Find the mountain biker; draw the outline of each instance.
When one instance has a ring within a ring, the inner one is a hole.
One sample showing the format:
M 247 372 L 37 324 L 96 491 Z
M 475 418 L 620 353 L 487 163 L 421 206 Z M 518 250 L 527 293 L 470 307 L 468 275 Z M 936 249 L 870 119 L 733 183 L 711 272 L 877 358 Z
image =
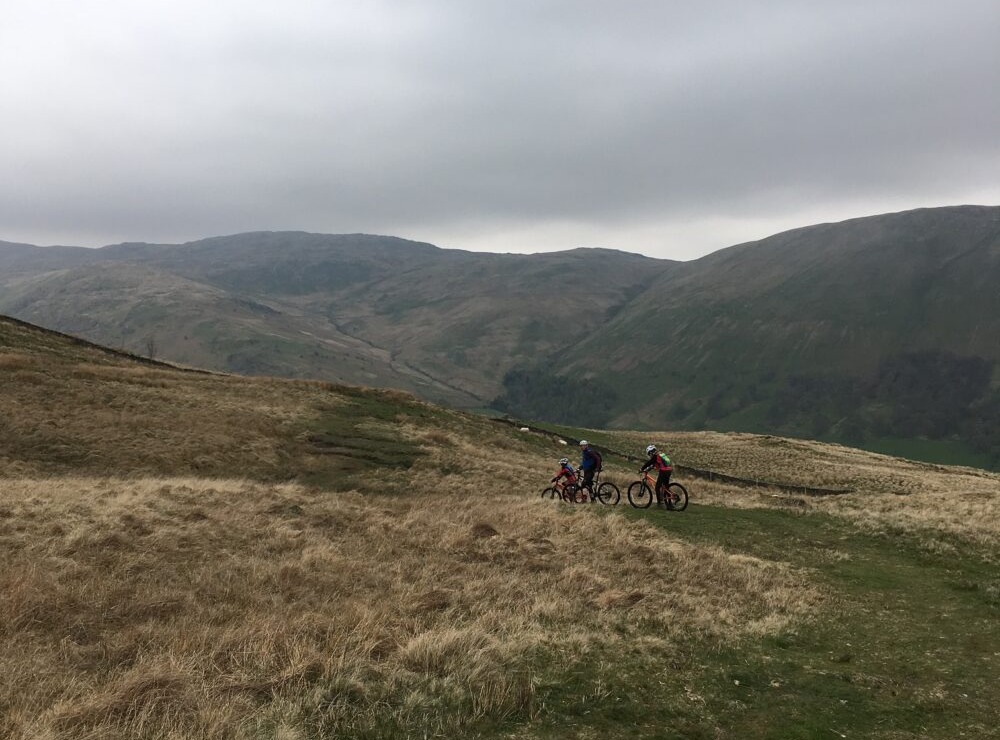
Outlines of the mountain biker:
M 588 491 L 590 503 L 594 503 L 595 499 L 593 488 L 593 481 L 595 473 L 601 469 L 601 457 L 592 449 L 586 440 L 581 440 L 579 444 L 582 454 L 580 468 L 583 474 L 583 480 L 579 488 Z
M 644 473 L 651 468 L 655 466 L 658 471 L 658 475 L 655 486 L 657 505 L 663 504 L 669 508 L 671 506 L 668 489 L 672 472 L 672 464 L 668 455 L 657 451 L 655 445 L 649 444 L 646 449 L 648 460 L 640 469 L 640 474 Z
M 568 458 L 565 457 L 559 460 L 560 467 L 555 477 L 551 479 L 551 483 L 556 483 L 565 476 L 567 485 L 575 484 L 577 482 L 578 478 L 577 472 L 569 462 Z

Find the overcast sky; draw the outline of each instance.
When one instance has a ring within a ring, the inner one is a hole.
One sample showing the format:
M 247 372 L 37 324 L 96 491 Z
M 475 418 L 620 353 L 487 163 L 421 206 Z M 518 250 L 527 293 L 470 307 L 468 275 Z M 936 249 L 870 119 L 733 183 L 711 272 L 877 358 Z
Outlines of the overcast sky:
M 329 233 L 363 232 L 396 235 L 456 248 L 523 252 L 597 245 L 682 260 L 796 226 L 924 206 L 1000 203 L 1000 2 L 996 0 L 768 0 L 617 0 L 211 0 L 0 0 L 0 240 L 97 246 L 122 241 L 176 242 L 245 231 L 294 229 Z

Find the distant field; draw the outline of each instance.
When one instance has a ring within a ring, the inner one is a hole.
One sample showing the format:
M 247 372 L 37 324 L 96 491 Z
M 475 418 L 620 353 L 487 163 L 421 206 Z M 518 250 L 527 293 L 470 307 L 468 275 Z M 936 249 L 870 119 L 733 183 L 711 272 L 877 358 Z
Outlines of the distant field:
M 684 514 L 565 505 L 538 498 L 560 455 L 578 453 L 549 438 L 425 404 L 404 394 L 312 383 L 198 374 L 145 365 L 0 320 L 0 738 L 230 739 L 308 740 L 335 737 L 946 738 L 995 736 L 1000 722 L 1000 476 L 970 469 L 925 465 L 830 445 L 768 437 L 706 433 L 652 435 L 680 463 L 756 479 L 854 488 L 847 496 L 814 497 L 687 479 L 693 502 Z M 587 432 L 599 445 L 639 451 L 651 434 Z M 606 455 L 607 476 L 626 486 L 637 466 Z

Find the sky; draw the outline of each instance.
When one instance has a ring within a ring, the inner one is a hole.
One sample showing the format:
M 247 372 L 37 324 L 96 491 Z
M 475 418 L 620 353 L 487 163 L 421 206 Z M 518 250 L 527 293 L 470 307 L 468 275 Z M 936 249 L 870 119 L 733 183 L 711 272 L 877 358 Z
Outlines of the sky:
M 0 0 L 0 241 L 97 246 L 125 241 L 176 242 L 255 230 L 388 234 L 461 249 L 513 252 L 605 247 L 682 260 L 795 227 L 912 208 L 964 204 L 1000 205 L 1000 3 L 995 0 L 703 0 L 270 0 Z

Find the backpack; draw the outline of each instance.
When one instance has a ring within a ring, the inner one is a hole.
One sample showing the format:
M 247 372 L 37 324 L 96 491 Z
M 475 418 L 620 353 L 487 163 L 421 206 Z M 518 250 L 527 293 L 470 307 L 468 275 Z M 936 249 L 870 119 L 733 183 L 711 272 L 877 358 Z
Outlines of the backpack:
M 601 454 L 595 449 L 591 448 L 590 452 L 591 451 L 595 459 L 595 468 L 598 472 L 602 471 L 603 462 Z

